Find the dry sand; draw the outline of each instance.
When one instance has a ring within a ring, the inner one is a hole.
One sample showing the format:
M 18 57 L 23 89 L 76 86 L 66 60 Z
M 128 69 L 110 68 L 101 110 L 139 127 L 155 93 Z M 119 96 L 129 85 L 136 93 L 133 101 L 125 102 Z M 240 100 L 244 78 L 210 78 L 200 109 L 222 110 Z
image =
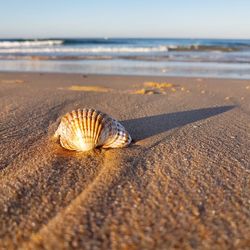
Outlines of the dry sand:
M 250 241 L 250 81 L 209 79 L 157 77 L 99 76 L 72 74 L 54 74 L 0 73 L 0 245 L 0 249 L 170 249 L 249 249 Z M 66 151 L 50 139 L 57 126 L 61 116 L 74 108 L 92 107 L 103 111 L 120 120 L 132 135 L 134 142 L 130 147 L 122 149 L 97 150 L 87 153 L 78 153 Z M 144 82 L 167 83 L 165 88 L 158 87 L 164 85 L 150 84 L 156 88 L 137 91 L 151 87 Z

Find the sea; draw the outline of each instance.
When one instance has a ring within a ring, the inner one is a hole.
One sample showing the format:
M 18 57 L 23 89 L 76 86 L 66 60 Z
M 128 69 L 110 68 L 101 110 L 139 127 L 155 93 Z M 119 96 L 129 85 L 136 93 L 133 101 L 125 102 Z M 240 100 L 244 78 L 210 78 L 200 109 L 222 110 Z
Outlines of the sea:
M 51 39 L 0 39 L 0 71 L 55 72 L 71 73 L 94 74 L 123 75 L 144 75 L 167 76 L 196 77 L 210 77 L 240 79 L 250 79 L 250 40 L 230 39 L 181 39 L 131 38 L 55 38 Z

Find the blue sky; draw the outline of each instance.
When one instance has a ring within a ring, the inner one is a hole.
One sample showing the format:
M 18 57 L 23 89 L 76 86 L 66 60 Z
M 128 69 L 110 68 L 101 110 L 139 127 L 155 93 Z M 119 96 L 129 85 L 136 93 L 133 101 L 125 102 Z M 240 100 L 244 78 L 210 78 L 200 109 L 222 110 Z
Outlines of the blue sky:
M 2 0 L 0 10 L 0 38 L 14 38 L 18 37 L 25 38 L 60 37 L 155 37 L 214 38 L 246 38 L 250 39 L 250 0 L 40 0 Z

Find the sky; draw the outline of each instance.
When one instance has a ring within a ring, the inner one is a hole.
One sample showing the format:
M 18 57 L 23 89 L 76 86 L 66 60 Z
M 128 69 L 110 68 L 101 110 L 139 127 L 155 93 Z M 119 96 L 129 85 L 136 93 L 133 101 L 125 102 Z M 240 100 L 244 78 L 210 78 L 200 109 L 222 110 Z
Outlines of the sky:
M 239 38 L 250 39 L 250 0 L 1 0 L 0 9 L 0 38 L 31 38 L 76 37 L 131 37 L 196 38 Z

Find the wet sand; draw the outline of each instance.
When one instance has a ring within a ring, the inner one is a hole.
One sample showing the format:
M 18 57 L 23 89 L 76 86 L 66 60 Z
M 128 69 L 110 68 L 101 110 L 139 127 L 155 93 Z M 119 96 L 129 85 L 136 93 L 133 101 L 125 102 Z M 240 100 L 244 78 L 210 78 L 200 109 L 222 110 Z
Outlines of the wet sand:
M 158 77 L 101 76 L 74 74 L 0 73 L 0 245 L 0 249 L 173 249 L 248 249 L 250 240 L 250 80 L 236 80 Z M 130 133 L 134 141 L 127 149 L 99 149 L 86 153 L 67 152 L 51 139 L 62 115 L 71 110 L 85 107 L 92 107 L 103 111 L 120 120 Z

